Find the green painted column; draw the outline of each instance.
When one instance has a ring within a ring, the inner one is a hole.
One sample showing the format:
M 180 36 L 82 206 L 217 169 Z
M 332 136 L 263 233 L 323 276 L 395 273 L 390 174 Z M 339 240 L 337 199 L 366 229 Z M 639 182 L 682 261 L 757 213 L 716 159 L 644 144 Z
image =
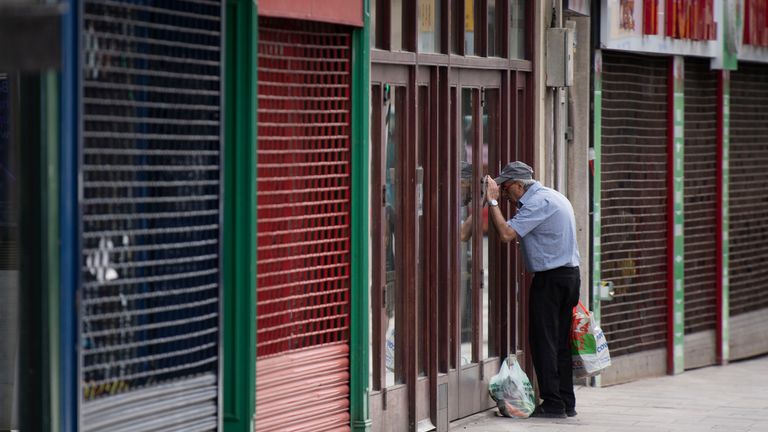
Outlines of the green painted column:
M 684 372 L 684 216 L 683 211 L 684 197 L 684 59 L 680 56 L 675 56 L 671 58 L 670 87 L 670 122 L 669 177 L 668 236 L 669 242 L 668 293 L 669 305 L 668 316 L 668 373 L 675 374 Z
M 592 298 L 591 310 L 596 320 L 600 321 L 601 295 L 602 290 L 601 269 L 601 170 L 602 104 L 602 54 L 601 50 L 595 50 L 593 73 L 593 127 L 592 134 L 593 138 L 592 157 L 593 168 L 592 219 L 592 254 L 591 258 L 592 274 Z M 593 378 L 594 385 L 598 387 L 602 384 L 600 375 Z
M 352 187 L 351 280 L 352 284 L 351 301 L 352 322 L 351 335 L 351 380 L 350 385 L 351 401 L 351 427 L 353 431 L 369 431 L 371 427 L 368 405 L 369 359 L 369 268 L 368 264 L 369 238 L 369 175 L 370 167 L 369 154 L 370 66 L 370 0 L 363 0 L 364 26 L 353 31 L 352 45 Z
M 601 135 L 602 121 L 601 117 L 602 111 L 602 54 L 601 50 L 596 50 L 594 59 L 593 92 L 593 155 L 593 191 L 592 198 L 593 202 L 592 227 L 593 244 L 592 253 L 592 302 L 591 309 L 596 320 L 600 320 L 601 290 L 601 176 Z
M 249 432 L 254 430 L 256 343 L 256 220 L 257 106 L 257 11 L 253 0 L 230 0 L 226 4 L 225 91 L 224 200 L 224 235 L 222 252 L 224 277 L 223 354 L 223 429 L 228 432 Z
M 719 72 L 718 83 L 718 132 L 719 143 L 718 156 L 719 164 L 718 168 L 719 186 L 718 202 L 720 210 L 718 217 L 719 227 L 717 247 L 718 262 L 717 271 L 718 275 L 717 310 L 716 356 L 718 364 L 727 364 L 729 357 L 729 243 L 729 153 L 730 103 L 730 71 L 725 70 Z

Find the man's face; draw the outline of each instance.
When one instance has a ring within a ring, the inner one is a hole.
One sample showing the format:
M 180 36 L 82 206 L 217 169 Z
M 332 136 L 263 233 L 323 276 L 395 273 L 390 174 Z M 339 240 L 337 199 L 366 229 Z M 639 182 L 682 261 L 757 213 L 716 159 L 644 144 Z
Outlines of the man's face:
M 472 199 L 471 189 L 469 181 L 462 179 L 460 184 L 461 190 L 461 206 L 464 207 L 468 206 Z
M 511 202 L 517 202 L 521 198 L 524 193 L 524 191 L 521 183 L 513 180 L 505 182 L 501 185 L 502 194 Z

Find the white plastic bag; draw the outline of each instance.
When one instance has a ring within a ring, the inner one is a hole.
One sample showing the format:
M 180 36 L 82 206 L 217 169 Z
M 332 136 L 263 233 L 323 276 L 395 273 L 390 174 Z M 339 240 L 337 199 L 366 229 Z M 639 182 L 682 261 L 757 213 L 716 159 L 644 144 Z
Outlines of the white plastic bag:
M 580 301 L 578 306 L 574 308 L 571 332 L 571 349 L 573 369 L 573 376 L 576 378 L 583 378 L 597 375 L 611 365 L 611 361 L 607 343 L 605 336 L 599 325 L 595 320 L 593 314 L 587 310 Z
M 385 366 L 390 372 L 394 372 L 395 368 L 395 330 L 394 325 L 391 324 L 388 329 L 386 333 L 385 360 Z
M 533 388 L 527 376 L 519 365 L 514 354 L 511 354 L 502 364 L 498 373 L 491 378 L 489 384 L 489 392 L 490 396 L 497 404 L 500 414 L 507 417 L 522 418 L 528 418 L 534 410 L 536 405 Z

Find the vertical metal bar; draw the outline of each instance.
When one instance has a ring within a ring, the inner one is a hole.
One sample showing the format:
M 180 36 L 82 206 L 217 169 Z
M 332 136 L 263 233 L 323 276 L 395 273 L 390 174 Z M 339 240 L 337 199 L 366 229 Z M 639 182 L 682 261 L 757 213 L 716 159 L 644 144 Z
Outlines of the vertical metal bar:
M 716 215 L 716 362 L 721 365 L 727 364 L 729 359 L 729 296 L 728 259 L 729 247 L 728 243 L 729 215 L 729 164 L 730 130 L 730 71 L 721 69 L 718 73 L 717 88 L 717 136 L 716 179 L 717 191 L 716 195 L 718 211 Z
M 403 51 L 418 52 L 418 14 L 417 1 L 404 1 L 403 5 L 402 13 Z
M 595 319 L 599 321 L 601 316 L 601 299 L 600 295 L 601 281 L 601 256 L 602 252 L 601 241 L 601 179 L 601 153 L 602 131 L 602 72 L 603 68 L 602 53 L 599 49 L 594 53 L 593 76 L 593 95 L 592 100 L 593 104 L 592 117 L 592 171 L 593 186 L 592 193 L 592 211 L 591 215 L 592 223 L 592 248 L 590 252 L 592 271 L 592 278 L 591 309 Z M 595 386 L 600 386 L 600 376 L 593 380 Z
M 370 100 L 373 122 L 370 126 L 371 142 L 371 166 L 370 170 L 371 184 L 370 200 L 371 204 L 371 220 L 370 224 L 371 248 L 372 253 L 371 284 L 370 288 L 372 349 L 372 390 L 381 390 L 385 381 L 382 361 L 385 350 L 382 343 L 384 339 L 383 333 L 385 324 L 383 320 L 384 313 L 384 297 L 386 288 L 385 275 L 382 265 L 384 254 L 384 241 L 382 229 L 385 220 L 384 209 L 384 194 L 382 189 L 385 183 L 382 165 L 382 145 L 384 137 L 382 132 L 384 121 L 382 114 L 382 84 L 377 84 L 372 88 Z M 360 324 L 356 322 L 353 326 L 353 335 L 355 327 Z M 357 317 L 353 314 L 353 320 Z
M 255 291 L 257 271 L 256 237 L 257 229 L 256 194 L 257 175 L 256 171 L 258 94 L 257 83 L 257 49 L 258 25 L 256 5 L 249 0 L 229 0 L 226 5 L 226 48 L 225 71 L 226 111 L 229 115 L 225 120 L 225 171 L 223 191 L 224 201 L 224 243 L 222 248 L 224 285 L 224 305 L 223 328 L 224 337 L 223 410 L 224 430 L 228 432 L 252 431 L 255 405 L 256 323 L 256 304 Z
M 491 244 L 497 244 L 499 253 L 496 262 L 497 281 L 496 288 L 495 307 L 498 323 L 494 326 L 497 330 L 497 353 L 502 361 L 507 357 L 510 351 L 509 347 L 510 339 L 510 324 L 513 320 L 509 320 L 510 308 L 510 290 L 514 288 L 510 277 L 512 264 L 509 244 L 495 241 Z M 497 173 L 500 167 L 507 163 L 510 159 L 510 144 L 512 140 L 511 135 L 513 119 L 511 115 L 510 104 L 513 99 L 514 91 L 511 76 L 515 72 L 503 71 L 499 98 L 500 108 L 500 130 L 497 157 L 493 170 L 489 170 L 491 175 Z M 502 210 L 505 215 L 509 215 L 509 209 L 505 202 Z M 506 17 L 504 23 L 508 23 L 508 13 L 505 11 Z M 489 220 L 489 228 L 493 225 Z M 503 33 L 505 39 L 507 33 Z M 492 323 L 497 322 L 491 319 Z
M 465 54 L 464 43 L 465 45 L 465 7 L 466 9 L 465 0 L 447 0 L 453 2 L 453 7 L 449 8 L 456 13 L 453 16 L 453 36 L 454 47 L 453 45 L 454 54 L 462 56 Z
M 427 229 L 427 248 L 424 255 L 427 259 L 428 265 L 425 272 L 428 276 L 423 286 L 426 291 L 427 307 L 428 314 L 425 327 L 422 331 L 428 332 L 427 371 L 429 382 L 429 411 L 432 424 L 436 425 L 438 421 L 437 387 L 438 365 L 438 335 L 443 328 L 439 324 L 440 317 L 438 303 L 440 285 L 438 281 L 440 272 L 439 267 L 439 260 L 441 248 L 439 242 L 441 238 L 439 229 L 441 213 L 438 206 L 438 185 L 441 180 L 439 174 L 440 170 L 439 155 L 440 129 L 438 125 L 440 118 L 440 110 L 439 71 L 437 67 L 432 67 L 430 71 L 429 93 L 429 132 L 426 148 L 426 158 L 423 177 L 425 181 L 423 192 L 425 212 L 424 223 L 421 229 Z
M 438 372 L 447 372 L 449 361 L 450 329 L 449 325 L 450 271 L 452 264 L 450 249 L 453 250 L 450 232 L 450 218 L 452 214 L 450 195 L 451 197 L 450 177 L 452 172 L 450 160 L 450 136 L 447 76 L 447 69 L 443 67 L 437 67 L 437 81 L 432 83 L 433 87 L 433 102 L 436 107 L 436 115 L 435 138 L 437 142 L 445 145 L 435 145 L 437 166 L 443 168 L 436 171 L 437 190 L 445 192 L 441 196 L 441 210 L 436 213 L 438 233 L 443 233 L 437 236 L 437 252 L 438 256 L 436 281 L 439 292 L 436 305 L 437 313 L 436 327 L 437 343 L 436 359 Z
M 440 16 L 435 19 L 440 21 L 440 53 L 447 54 L 451 53 L 452 49 L 449 42 L 451 41 L 449 32 L 452 13 L 451 0 L 434 0 L 440 4 Z
M 79 82 L 80 48 L 77 35 L 79 27 L 80 4 L 79 0 L 73 0 L 63 18 L 62 29 L 62 59 L 60 113 L 60 127 L 59 177 L 60 185 L 59 206 L 60 242 L 60 295 L 59 299 L 60 319 L 60 369 L 61 375 L 60 400 L 60 423 L 62 432 L 74 432 L 77 428 L 78 375 L 77 362 L 77 311 L 75 299 L 79 276 L 79 247 L 77 199 L 77 180 L 78 166 L 77 162 L 80 109 Z
M 19 242 L 19 342 L 18 389 L 18 418 L 20 430 L 49 430 L 51 419 L 49 377 L 46 371 L 48 357 L 45 327 L 49 301 L 47 289 L 47 251 L 45 225 L 44 169 L 47 163 L 41 127 L 42 111 L 42 82 L 39 74 L 9 75 L 10 87 L 11 115 L 17 132 L 12 133 L 11 144 L 18 149 L 19 161 Z
M 417 133 L 417 100 L 416 65 L 408 67 L 407 93 L 405 109 L 399 112 L 406 112 L 406 129 L 405 134 L 404 163 L 401 177 L 405 179 L 406 187 L 402 188 L 404 201 L 403 210 L 404 228 L 403 233 L 407 235 L 401 238 L 405 249 L 403 254 L 405 259 L 403 268 L 405 277 L 401 300 L 404 304 L 405 342 L 403 346 L 406 355 L 404 360 L 405 372 L 405 381 L 407 385 L 409 430 L 415 431 L 418 420 L 416 416 L 417 404 L 417 356 L 415 348 L 417 343 L 416 330 L 417 323 L 416 254 L 415 242 L 416 204 L 415 194 L 417 153 L 418 138 Z
M 475 14 L 475 37 L 474 41 L 475 47 L 475 55 L 482 57 L 486 57 L 489 55 L 488 50 L 488 23 L 487 0 L 474 0 Z
M 229 117 L 226 112 L 235 113 L 227 110 L 227 104 L 229 100 L 227 96 L 228 75 L 226 65 L 229 58 L 226 51 L 227 45 L 227 1 L 221 1 L 219 8 L 220 33 L 219 40 L 220 57 L 218 62 L 220 83 L 219 112 L 219 182 L 218 221 L 219 227 L 224 227 L 226 219 L 225 210 L 226 203 L 224 197 L 226 187 L 231 183 L 227 181 L 227 176 L 230 172 L 225 161 L 229 155 L 225 140 L 228 132 L 226 128 Z M 218 286 L 217 294 L 218 298 L 217 310 L 218 316 L 218 337 L 216 341 L 218 346 L 217 354 L 218 358 L 216 372 L 217 379 L 216 386 L 217 390 L 216 399 L 216 426 L 219 431 L 224 430 L 224 404 L 223 400 L 224 390 L 223 379 L 225 368 L 223 362 L 225 358 L 225 340 L 226 336 L 222 330 L 225 325 L 225 314 L 226 308 L 224 296 L 226 291 L 224 267 L 225 263 L 224 250 L 225 228 L 220 228 L 218 232 L 218 276 L 217 280 Z M 249 394 L 255 396 L 255 391 L 250 391 Z M 255 367 L 251 369 L 255 376 Z

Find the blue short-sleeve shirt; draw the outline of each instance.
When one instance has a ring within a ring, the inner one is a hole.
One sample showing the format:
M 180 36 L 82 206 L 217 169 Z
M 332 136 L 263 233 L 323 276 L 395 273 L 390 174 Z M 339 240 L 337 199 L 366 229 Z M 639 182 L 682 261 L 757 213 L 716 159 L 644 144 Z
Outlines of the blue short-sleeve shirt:
M 528 189 L 519 201 L 519 208 L 515 216 L 507 221 L 508 225 L 516 231 L 522 245 L 527 268 L 532 272 L 539 272 L 561 267 L 575 267 L 579 265 L 580 259 L 576 238 L 576 228 L 574 212 L 572 206 L 566 197 L 554 190 L 543 186 L 539 182 L 535 182 Z

